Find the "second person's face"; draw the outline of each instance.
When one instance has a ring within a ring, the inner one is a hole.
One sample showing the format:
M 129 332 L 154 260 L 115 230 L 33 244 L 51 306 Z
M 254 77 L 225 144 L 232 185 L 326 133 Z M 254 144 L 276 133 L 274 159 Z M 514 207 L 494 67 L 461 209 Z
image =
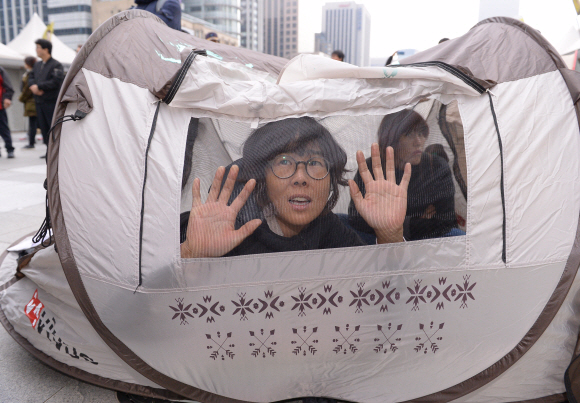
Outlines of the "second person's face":
M 412 165 L 418 165 L 421 161 L 422 154 L 424 150 L 427 138 L 428 137 L 417 131 L 413 131 L 408 134 L 401 137 L 394 148 L 395 154 L 395 160 L 398 167 L 401 168 L 408 162 Z
M 321 214 L 325 207 L 330 193 L 330 173 L 322 179 L 314 179 L 308 175 L 305 164 L 300 163 L 297 167 L 296 171 L 291 177 L 284 179 L 278 178 L 268 166 L 266 170 L 266 181 L 267 195 L 275 210 L 276 217 L 284 235 L 288 237 L 296 235 Z M 294 153 L 285 153 L 283 154 L 297 161 L 307 161 L 314 157 L 321 158 L 319 150 L 315 145 L 301 155 Z

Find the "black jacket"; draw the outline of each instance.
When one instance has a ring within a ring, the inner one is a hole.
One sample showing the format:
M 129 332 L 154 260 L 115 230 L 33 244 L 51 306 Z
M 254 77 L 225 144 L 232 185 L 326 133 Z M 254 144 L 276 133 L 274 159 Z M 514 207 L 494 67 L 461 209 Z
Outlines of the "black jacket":
M 46 103 L 48 104 L 56 102 L 60 89 L 64 79 L 64 72 L 62 64 L 51 57 L 45 64 L 41 60 L 36 63 L 29 75 L 29 86 L 36 84 L 40 90 L 45 91 L 42 96 L 35 96 L 35 101 L 40 104 Z
M 360 238 L 356 232 L 344 225 L 334 213 L 327 213 L 329 214 L 319 216 L 297 235 L 292 237 L 286 237 L 278 235 L 271 231 L 265 220 L 262 223 L 255 231 L 238 246 L 224 256 L 235 256 L 279 252 L 324 249 L 367 245 Z M 189 216 L 189 212 L 181 213 L 181 241 L 184 242 Z
M 454 200 L 455 189 L 450 169 L 446 161 L 439 157 L 423 153 L 420 164 L 412 167 L 412 173 L 408 189 L 406 218 L 404 225 L 404 236 L 406 240 L 416 240 L 441 237 L 446 234 L 453 228 L 457 228 Z M 349 223 L 355 230 L 373 234 L 373 230 L 359 214 L 351 200 L 349 207 Z M 354 179 L 363 195 L 365 194 L 364 184 L 358 170 Z M 436 213 L 430 218 L 421 218 L 430 204 L 434 206 Z M 400 183 L 404 172 L 400 169 L 395 170 L 397 183 Z M 372 175 L 372 167 L 371 158 L 367 158 L 366 162 Z

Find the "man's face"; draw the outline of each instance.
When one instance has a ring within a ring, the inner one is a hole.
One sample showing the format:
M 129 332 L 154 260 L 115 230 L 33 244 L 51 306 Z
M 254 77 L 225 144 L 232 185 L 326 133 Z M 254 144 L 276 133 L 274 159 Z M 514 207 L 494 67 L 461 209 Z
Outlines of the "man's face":
M 37 55 L 39 58 L 43 58 L 47 56 L 48 54 L 48 49 L 43 49 L 38 43 L 36 46 L 36 51 Z
M 338 55 L 334 54 L 332 54 L 331 57 L 331 59 L 339 61 L 341 61 L 343 60 L 339 58 Z

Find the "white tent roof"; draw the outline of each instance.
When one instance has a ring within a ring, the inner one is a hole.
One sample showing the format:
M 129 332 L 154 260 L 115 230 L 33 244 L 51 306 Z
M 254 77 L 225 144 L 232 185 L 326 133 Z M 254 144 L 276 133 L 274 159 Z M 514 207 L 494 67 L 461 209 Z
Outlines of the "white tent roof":
M 12 49 L 5 45 L 0 43 L 0 66 L 5 67 L 19 67 L 23 65 L 23 61 L 25 57 L 24 55 Z
M 34 42 L 38 39 L 42 37 L 46 29 L 46 25 L 42 21 L 40 17 L 35 13 L 27 24 L 23 29 L 7 46 L 13 50 L 21 53 L 27 56 L 36 56 L 36 46 Z M 76 52 L 67 46 L 54 35 L 52 35 L 51 41 L 53 46 L 52 51 L 52 56 L 57 60 L 63 64 L 71 64 L 76 56 Z

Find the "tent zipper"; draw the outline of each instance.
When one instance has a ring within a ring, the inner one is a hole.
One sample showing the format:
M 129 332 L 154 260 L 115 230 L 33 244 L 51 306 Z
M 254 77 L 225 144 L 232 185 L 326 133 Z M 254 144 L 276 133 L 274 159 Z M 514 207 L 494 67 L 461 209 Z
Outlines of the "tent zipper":
M 148 159 L 148 155 L 150 148 L 152 140 L 153 135 L 155 131 L 158 115 L 161 103 L 160 100 L 157 104 L 153 119 L 149 136 L 145 153 L 144 173 L 142 189 L 141 200 L 140 224 L 139 235 L 139 247 L 138 270 L 138 275 L 139 279 L 138 284 L 134 292 L 142 285 L 142 244 L 143 232 L 144 218 L 145 196 L 145 192 L 147 177 Z
M 433 66 L 438 67 L 446 71 L 451 74 L 460 79 L 474 89 L 480 94 L 482 94 L 487 91 L 484 87 L 475 80 L 460 70 L 446 63 L 438 61 L 432 61 L 428 62 L 423 62 L 408 64 L 402 64 L 398 65 L 386 66 L 387 67 L 395 68 L 400 67 L 426 67 Z
M 503 214 L 502 231 L 503 242 L 502 251 L 502 261 L 506 264 L 506 210 L 505 201 L 504 178 L 504 166 L 503 147 L 496 114 L 494 108 L 492 100 L 491 92 L 487 90 L 488 95 L 492 114 L 496 130 L 499 148 L 500 156 L 500 167 L 501 171 L 500 182 L 500 187 L 502 207 Z
M 193 50 L 186 58 L 178 72 L 174 82 L 172 84 L 167 94 L 163 99 L 163 103 L 169 104 L 171 103 L 179 88 L 183 81 L 186 76 L 186 74 L 197 55 L 207 56 L 206 50 Z

